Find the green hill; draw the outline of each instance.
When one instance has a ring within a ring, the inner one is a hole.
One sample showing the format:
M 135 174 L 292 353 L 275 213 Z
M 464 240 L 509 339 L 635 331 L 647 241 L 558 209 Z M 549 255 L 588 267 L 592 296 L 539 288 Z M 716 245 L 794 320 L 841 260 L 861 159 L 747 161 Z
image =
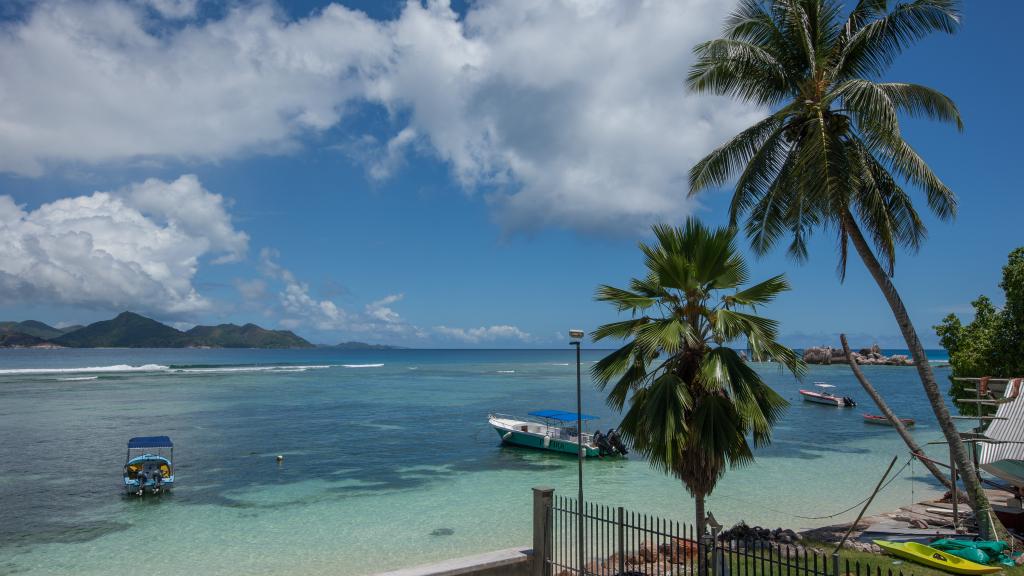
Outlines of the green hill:
M 62 346 L 84 348 L 109 347 L 153 348 L 166 348 L 183 347 L 187 345 L 184 334 L 180 331 L 156 321 L 131 312 L 123 312 L 113 319 L 94 323 L 75 331 L 53 338 L 53 342 Z
M 119 347 L 136 348 L 172 348 L 195 347 L 230 348 L 313 348 L 312 344 L 290 331 L 284 330 L 268 330 L 251 323 L 240 326 L 233 324 L 223 324 L 215 326 L 196 326 L 186 332 L 181 331 L 157 321 L 131 312 L 123 312 L 113 319 L 97 322 L 84 327 L 76 326 L 59 329 L 37 321 L 14 322 L 10 321 L 0 322 L 0 348 L 43 346 L 49 345 L 78 348 Z
M 45 340 L 52 339 L 60 336 L 75 329 L 82 328 L 79 326 L 74 326 L 63 329 L 56 328 L 39 321 L 30 320 L 20 322 L 8 321 L 0 322 L 0 332 L 19 333 L 31 336 Z
M 253 324 L 249 323 L 242 326 L 231 324 L 223 324 L 215 326 L 197 326 L 184 333 L 189 342 L 189 346 L 203 346 L 233 348 L 312 348 L 312 344 L 290 331 L 284 330 L 268 330 Z
M 42 338 L 21 332 L 3 331 L 0 334 L 0 348 L 20 348 L 43 347 L 54 347 L 54 345 Z

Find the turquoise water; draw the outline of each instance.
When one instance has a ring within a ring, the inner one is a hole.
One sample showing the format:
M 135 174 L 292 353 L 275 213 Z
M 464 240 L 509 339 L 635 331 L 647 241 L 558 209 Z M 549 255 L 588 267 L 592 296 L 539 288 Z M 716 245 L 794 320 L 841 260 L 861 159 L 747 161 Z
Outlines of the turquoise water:
M 498 437 L 485 423 L 490 410 L 518 414 L 539 408 L 575 407 L 573 351 L 382 351 L 378 352 L 214 350 L 3 350 L 0 361 L 0 574 L 63 574 L 94 575 L 141 571 L 150 576 L 189 574 L 362 574 L 493 549 L 530 544 L 530 487 L 547 484 L 562 493 L 576 493 L 576 463 L 572 457 L 500 446 Z M 855 512 L 828 519 L 806 519 L 840 511 L 864 498 L 895 454 L 903 465 L 908 451 L 891 429 L 863 424 L 860 413 L 874 410 L 845 366 L 814 367 L 806 381 L 826 380 L 862 403 L 857 409 L 841 410 L 799 401 L 799 383 L 773 365 L 757 366 L 768 382 L 792 403 L 769 448 L 759 451 L 755 465 L 728 473 L 708 502 L 719 521 L 803 528 L 853 519 Z M 586 493 L 589 500 L 688 521 L 693 516 L 692 502 L 680 483 L 633 458 L 586 462 Z M 119 478 L 127 437 L 166 433 L 175 440 L 177 488 L 161 498 L 128 498 L 120 495 Z M 940 437 L 913 368 L 865 367 L 866 374 L 901 415 L 917 418 L 916 436 L 921 443 Z M 905 470 L 876 500 L 871 511 L 882 512 L 938 491 L 919 466 Z M 585 411 L 601 416 L 602 429 L 618 423 L 596 390 L 584 385 Z M 584 351 L 588 366 L 604 352 Z M 440 527 L 452 530 L 449 535 L 431 535 Z

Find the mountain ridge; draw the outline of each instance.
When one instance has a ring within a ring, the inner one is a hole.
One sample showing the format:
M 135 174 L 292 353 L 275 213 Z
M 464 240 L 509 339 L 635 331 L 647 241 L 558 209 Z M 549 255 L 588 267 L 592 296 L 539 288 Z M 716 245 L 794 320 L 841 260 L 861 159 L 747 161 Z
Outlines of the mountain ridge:
M 214 326 L 196 326 L 187 331 L 182 331 L 147 317 L 132 312 L 126 311 L 109 320 L 99 321 L 76 329 L 63 331 L 34 320 L 19 322 L 0 322 L 0 348 L 22 347 L 121 348 L 314 348 L 313 344 L 287 330 L 270 330 L 251 323 L 240 326 L 233 324 L 221 324 Z M 35 334 L 51 334 L 57 332 L 56 336 L 42 337 Z M 25 328 L 36 333 L 29 333 Z

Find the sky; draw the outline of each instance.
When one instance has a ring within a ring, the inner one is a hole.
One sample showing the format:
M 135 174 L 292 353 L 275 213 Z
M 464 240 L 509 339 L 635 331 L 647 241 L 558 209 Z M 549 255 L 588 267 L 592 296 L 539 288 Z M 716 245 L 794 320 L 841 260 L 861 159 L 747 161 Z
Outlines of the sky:
M 598 284 L 625 285 L 644 270 L 638 244 L 654 222 L 680 223 L 692 214 L 715 226 L 727 223 L 728 188 L 687 199 L 686 173 L 696 160 L 766 113 L 741 102 L 689 93 L 683 86 L 694 44 L 715 37 L 732 5 L 725 0 L 483 0 L 468 2 L 269 0 L 12 0 L 0 6 L 0 319 L 35 319 L 58 325 L 85 324 L 129 309 L 177 326 L 234 322 L 291 330 L 318 344 L 354 340 L 418 347 L 561 347 L 570 328 L 592 329 L 619 316 L 592 296 Z M 1024 4 L 1013 0 L 967 0 L 959 34 L 930 37 L 902 55 L 885 79 L 922 83 L 949 94 L 960 107 L 966 130 L 903 118 L 904 135 L 959 197 L 961 210 L 953 223 L 926 217 L 930 237 L 918 253 L 899 253 L 894 280 L 927 347 L 938 346 L 932 326 L 951 312 L 970 319 L 970 302 L 984 292 L 1000 304 L 999 271 L 1018 239 L 1024 204 L 1017 177 L 1022 121 L 1014 105 L 1023 87 L 1013 41 Z M 836 274 L 836 241 L 821 232 L 812 241 L 808 263 L 796 263 L 779 251 L 750 262 L 754 280 L 785 272 L 793 288 L 761 312 L 780 321 L 783 342 L 793 346 L 836 345 L 841 331 L 857 346 L 903 347 L 886 302 L 858 260 L 851 259 L 845 283 Z

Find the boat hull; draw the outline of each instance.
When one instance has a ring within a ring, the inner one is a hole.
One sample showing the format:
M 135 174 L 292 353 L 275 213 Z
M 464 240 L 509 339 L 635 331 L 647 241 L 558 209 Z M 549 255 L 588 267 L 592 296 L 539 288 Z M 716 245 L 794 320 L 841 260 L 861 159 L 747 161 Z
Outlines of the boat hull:
M 981 565 L 949 554 L 934 548 L 914 542 L 891 542 L 879 540 L 873 542 L 889 554 L 911 560 L 920 564 L 936 568 L 948 572 L 959 574 L 989 574 L 1002 571 L 1001 567 Z
M 833 406 L 834 407 L 845 407 L 845 401 L 841 398 L 822 395 L 812 392 L 801 390 L 800 393 L 804 400 L 810 402 Z
M 885 417 L 866 414 L 863 417 L 865 423 L 877 425 L 892 426 L 892 423 Z M 911 427 L 915 425 L 915 420 L 908 418 L 901 418 L 900 420 L 905 427 Z
M 492 423 L 492 426 L 504 443 L 512 445 L 574 455 L 578 455 L 579 445 L 575 442 L 539 434 L 510 429 L 504 426 Z M 600 451 L 597 447 L 584 444 L 584 457 L 600 457 Z

